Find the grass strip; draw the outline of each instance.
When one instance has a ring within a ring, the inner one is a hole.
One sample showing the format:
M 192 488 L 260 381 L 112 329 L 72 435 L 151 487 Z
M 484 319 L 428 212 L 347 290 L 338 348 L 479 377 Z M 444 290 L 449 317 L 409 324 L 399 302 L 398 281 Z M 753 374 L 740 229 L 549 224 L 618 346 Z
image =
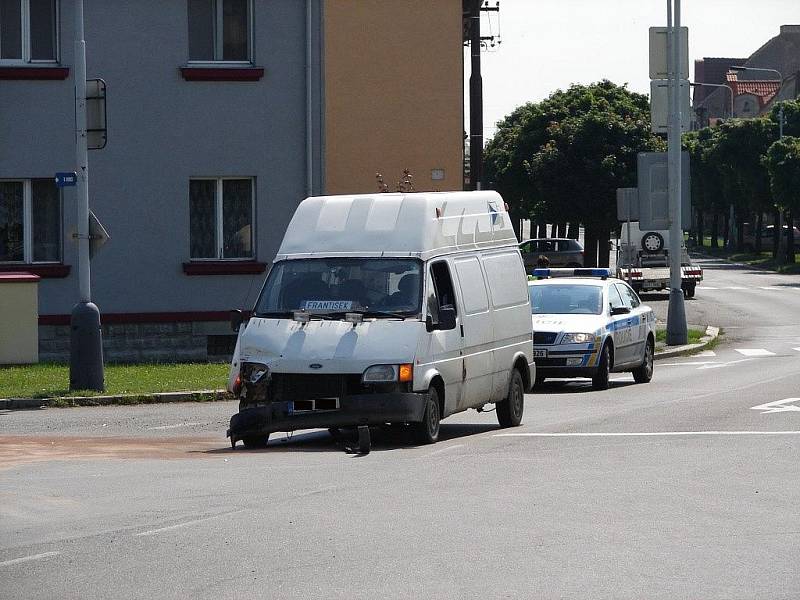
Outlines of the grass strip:
M 69 390 L 69 364 L 42 363 L 34 365 L 0 367 L 0 398 L 37 398 L 110 395 L 135 395 L 146 396 L 154 393 L 222 389 L 226 386 L 229 367 L 228 363 L 148 364 L 136 364 L 132 365 L 112 364 L 105 366 L 106 391 Z

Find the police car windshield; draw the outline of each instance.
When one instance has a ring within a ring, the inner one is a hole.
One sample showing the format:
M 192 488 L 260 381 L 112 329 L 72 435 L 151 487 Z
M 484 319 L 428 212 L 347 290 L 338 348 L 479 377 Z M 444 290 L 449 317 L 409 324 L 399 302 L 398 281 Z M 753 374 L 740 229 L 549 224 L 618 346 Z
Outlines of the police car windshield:
M 533 314 L 589 314 L 598 315 L 602 314 L 603 304 L 602 300 L 603 290 L 602 286 L 567 284 L 553 284 L 549 285 L 530 285 L 529 290 Z
M 272 267 L 256 306 L 256 315 L 282 315 L 300 310 L 321 314 L 353 312 L 375 313 L 375 317 L 410 316 L 419 314 L 421 303 L 421 262 L 415 259 L 377 258 L 313 258 L 281 261 Z

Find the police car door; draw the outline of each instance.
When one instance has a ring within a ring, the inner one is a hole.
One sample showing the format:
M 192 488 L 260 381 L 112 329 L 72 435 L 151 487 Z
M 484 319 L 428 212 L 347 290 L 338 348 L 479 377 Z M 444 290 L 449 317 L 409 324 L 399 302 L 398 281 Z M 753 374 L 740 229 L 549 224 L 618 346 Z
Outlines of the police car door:
M 648 327 L 648 313 L 647 309 L 643 307 L 640 300 L 633 290 L 625 283 L 618 283 L 616 285 L 625 304 L 631 308 L 630 316 L 632 320 L 632 328 L 631 326 L 633 344 L 632 345 L 631 359 L 638 362 L 642 361 L 644 357 L 644 346 L 647 339 Z
M 614 345 L 614 366 L 616 367 L 631 363 L 633 359 L 632 319 L 630 313 L 610 314 L 616 309 L 627 307 L 615 285 L 608 285 L 609 303 L 609 325 Z

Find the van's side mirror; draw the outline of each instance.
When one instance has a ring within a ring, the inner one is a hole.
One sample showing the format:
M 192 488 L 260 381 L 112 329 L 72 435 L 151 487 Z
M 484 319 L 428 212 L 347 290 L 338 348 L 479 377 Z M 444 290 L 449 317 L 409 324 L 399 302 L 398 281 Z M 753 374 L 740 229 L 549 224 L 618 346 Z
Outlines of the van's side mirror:
M 446 305 L 439 308 L 439 316 L 438 329 L 443 330 L 451 330 L 456 328 L 456 315 L 455 308 L 451 305 Z
M 616 307 L 612 307 L 611 311 L 611 315 L 613 316 L 623 314 L 628 314 L 631 312 L 630 308 L 629 308 L 625 306 L 618 306 Z
M 241 310 L 230 310 L 230 324 L 231 328 L 234 332 L 238 332 L 240 328 L 243 321 L 243 314 Z

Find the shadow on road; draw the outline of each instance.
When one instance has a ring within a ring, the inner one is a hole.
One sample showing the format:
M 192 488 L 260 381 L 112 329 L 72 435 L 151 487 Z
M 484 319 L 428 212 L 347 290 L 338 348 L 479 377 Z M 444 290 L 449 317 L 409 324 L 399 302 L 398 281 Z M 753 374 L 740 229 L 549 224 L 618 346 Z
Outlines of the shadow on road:
M 348 448 L 357 446 L 356 435 L 344 430 L 337 439 L 325 430 L 315 430 L 297 433 L 271 433 L 267 448 L 244 448 L 240 442 L 235 449 L 229 447 L 195 451 L 202 454 L 251 454 L 278 452 L 345 452 Z M 372 452 L 412 449 L 418 447 L 413 441 L 410 428 L 404 425 L 387 426 L 370 428 L 372 445 Z M 440 432 L 439 443 L 496 430 L 500 427 L 496 422 L 476 423 L 450 423 L 442 422 Z M 364 455 L 352 453 L 353 457 Z
M 549 379 L 535 386 L 534 394 L 547 393 L 545 394 L 599 393 L 592 389 L 591 380 L 587 379 L 573 379 L 567 380 Z M 634 385 L 638 385 L 632 380 L 618 381 L 611 379 L 609 386 L 609 390 L 627 387 Z

